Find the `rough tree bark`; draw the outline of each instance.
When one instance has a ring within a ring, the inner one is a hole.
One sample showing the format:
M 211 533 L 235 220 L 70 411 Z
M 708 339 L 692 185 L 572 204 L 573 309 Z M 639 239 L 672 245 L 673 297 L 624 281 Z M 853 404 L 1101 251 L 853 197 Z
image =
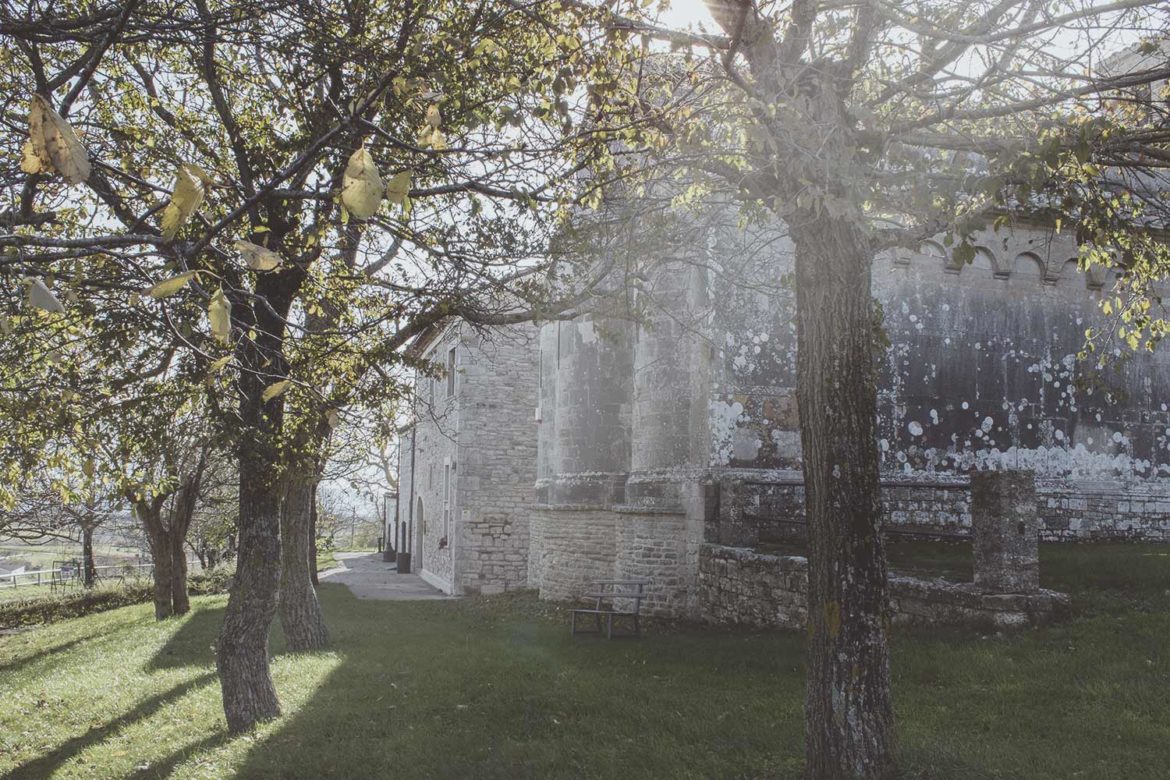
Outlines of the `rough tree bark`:
M 185 535 L 173 530 L 170 536 L 172 570 L 171 575 L 172 585 L 171 589 L 172 605 L 172 611 L 174 615 L 182 615 L 190 612 L 190 603 L 187 583 L 188 569 L 184 547 Z
M 264 389 L 277 377 L 285 376 L 288 369 L 283 350 L 284 323 L 303 274 L 292 271 L 263 275 L 256 281 L 255 298 L 266 303 L 250 307 L 251 299 L 232 299 L 233 326 L 257 332 L 255 339 L 245 337 L 236 342 L 236 355 L 243 367 L 238 385 L 240 428 L 238 451 L 239 481 L 239 513 L 236 570 L 218 641 L 216 657 L 226 719 L 231 733 L 243 733 L 258 723 L 278 717 L 281 711 L 268 663 L 268 632 L 276 612 L 281 572 L 280 511 L 282 489 L 276 475 L 280 465 L 279 440 L 283 425 L 283 398 L 264 399 Z M 271 246 L 278 246 L 284 229 L 272 231 Z M 281 227 L 280 220 L 270 215 L 269 226 Z
M 287 481 L 282 514 L 281 538 L 282 544 L 282 569 L 280 591 L 280 613 L 281 623 L 289 648 L 297 652 L 319 650 L 328 646 L 328 633 L 313 583 L 311 566 L 315 561 L 312 557 L 312 512 L 314 501 L 314 479 L 292 476 Z
M 94 557 L 93 538 L 95 526 L 87 523 L 82 525 L 83 569 L 83 583 L 86 588 L 92 588 L 95 584 L 97 575 Z
M 172 584 L 171 591 L 173 614 L 178 615 L 186 614 L 190 609 L 190 605 L 187 582 L 188 569 L 185 548 L 186 538 L 193 518 L 202 484 L 202 478 L 206 463 L 205 457 L 201 457 L 196 469 L 188 475 L 176 493 L 169 520 L 169 555 L 171 559 L 171 572 Z
M 886 778 L 892 773 L 893 724 L 887 642 L 888 616 L 886 564 L 880 531 L 881 507 L 876 435 L 875 325 L 870 286 L 870 249 L 863 233 L 851 223 L 802 215 L 807 220 L 795 228 L 798 343 L 797 387 L 810 544 L 808 676 L 806 694 L 807 775 L 812 778 Z
M 225 715 L 231 732 L 240 734 L 260 722 L 280 716 L 280 706 L 268 666 L 268 631 L 276 612 L 278 587 L 280 580 L 280 497 L 278 488 L 269 474 L 274 460 L 263 443 L 248 435 L 243 435 L 240 447 L 240 516 L 237 567 L 217 646 L 217 668 L 221 684 Z
M 314 483 L 312 489 L 310 512 L 310 543 L 311 545 L 309 563 L 310 573 L 310 578 L 314 586 L 319 585 L 319 574 L 317 564 L 318 549 L 317 540 L 317 522 L 318 518 L 317 501 L 317 483 Z
M 162 507 L 165 496 L 156 496 L 149 501 L 140 500 L 133 503 L 135 513 L 146 535 L 150 548 L 152 563 L 153 600 L 156 620 L 162 620 L 170 616 L 173 610 L 172 597 L 172 558 L 170 537 L 162 520 Z

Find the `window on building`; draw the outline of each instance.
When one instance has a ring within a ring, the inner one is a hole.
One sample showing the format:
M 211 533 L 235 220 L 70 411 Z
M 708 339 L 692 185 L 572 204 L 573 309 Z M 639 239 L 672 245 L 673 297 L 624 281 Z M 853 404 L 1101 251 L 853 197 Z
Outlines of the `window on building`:
M 428 489 L 433 489 L 435 485 L 434 475 L 435 471 L 434 463 L 430 463 L 428 466 Z
M 446 366 L 447 374 L 447 388 L 446 386 L 447 397 L 451 397 L 455 394 L 456 372 L 456 347 L 453 346 L 448 349 Z

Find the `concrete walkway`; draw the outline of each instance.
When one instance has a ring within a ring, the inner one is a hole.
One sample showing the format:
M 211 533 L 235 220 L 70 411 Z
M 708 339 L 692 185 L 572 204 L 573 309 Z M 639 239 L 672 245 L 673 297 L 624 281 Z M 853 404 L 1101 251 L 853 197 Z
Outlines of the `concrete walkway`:
M 320 581 L 345 584 L 359 599 L 394 600 L 436 600 L 452 598 L 424 581 L 416 574 L 398 575 L 395 564 L 383 562 L 381 553 L 336 553 L 334 557 L 342 565 L 319 573 Z

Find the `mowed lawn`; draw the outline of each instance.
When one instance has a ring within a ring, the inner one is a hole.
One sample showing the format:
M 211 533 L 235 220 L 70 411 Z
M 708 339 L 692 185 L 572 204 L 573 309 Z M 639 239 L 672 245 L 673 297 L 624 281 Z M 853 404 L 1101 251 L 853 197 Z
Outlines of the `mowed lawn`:
M 17 778 L 435 777 L 482 778 L 797 777 L 802 767 L 802 634 L 653 624 L 640 642 L 569 637 L 564 612 L 525 595 L 443 602 L 396 603 L 359 601 L 340 585 L 321 588 L 336 650 L 298 658 L 284 653 L 279 631 L 273 632 L 273 670 L 286 715 L 244 737 L 226 735 L 211 651 L 225 601 L 223 597 L 196 598 L 192 615 L 157 625 L 148 606 L 130 607 L 0 638 L 0 774 Z M 894 686 L 904 775 L 925 778 L 1165 778 L 1170 753 L 1170 546 L 1044 547 L 1044 584 L 1074 593 L 1075 616 L 1061 625 L 1004 636 L 956 632 L 899 631 L 893 640 Z M 963 564 L 964 548 L 930 549 L 925 556 L 942 569 Z M 900 547 L 892 557 L 905 558 L 911 548 Z

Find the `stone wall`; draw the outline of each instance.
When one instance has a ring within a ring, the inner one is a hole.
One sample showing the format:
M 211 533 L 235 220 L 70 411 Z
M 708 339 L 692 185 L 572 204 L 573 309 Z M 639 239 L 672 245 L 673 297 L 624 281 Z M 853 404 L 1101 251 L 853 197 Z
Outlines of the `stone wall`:
M 1170 541 L 1170 488 L 1162 481 L 1129 479 L 1100 480 L 1036 477 L 1036 488 L 1041 540 L 1048 541 L 1134 540 Z M 798 471 L 736 471 L 714 480 L 719 493 L 717 514 L 713 514 L 706 538 L 709 542 L 742 546 L 804 540 L 804 486 Z M 886 528 L 891 531 L 968 537 L 971 527 L 970 479 L 964 475 L 922 473 L 908 477 L 885 476 L 881 485 Z
M 617 508 L 615 579 L 643 579 L 649 582 L 643 608 L 647 614 L 670 615 L 682 615 L 687 613 L 694 580 L 693 569 L 688 567 L 686 520 L 686 514 L 674 511 L 625 506 Z
M 762 554 L 748 549 L 705 544 L 700 551 L 698 584 L 699 590 L 699 618 L 710 622 L 765 627 L 800 628 L 804 626 L 807 616 L 808 563 L 804 557 Z M 892 576 L 890 580 L 891 607 L 895 623 L 913 625 L 960 626 L 992 629 L 1016 627 L 1044 622 L 1062 614 L 1068 607 L 1067 597 L 1052 591 L 1041 590 L 1025 594 L 987 593 L 973 584 Z
M 400 502 L 398 539 L 404 526 L 411 540 L 412 566 L 428 581 L 447 592 L 498 592 L 527 584 L 528 508 L 532 503 L 537 451 L 533 410 L 537 404 L 538 356 L 535 327 L 520 325 L 481 334 L 459 323 L 452 323 L 429 342 L 422 356 L 445 369 L 439 377 L 417 376 L 415 392 L 415 423 L 402 433 L 399 466 Z
M 457 399 L 461 421 L 458 443 L 458 534 L 454 545 L 456 590 L 465 593 L 493 593 L 526 586 L 528 578 L 529 516 L 537 467 L 537 435 L 534 410 L 538 403 L 538 363 L 537 330 L 525 324 L 484 334 L 466 333 L 461 340 Z
M 579 597 L 589 580 L 616 578 L 616 543 L 617 513 L 604 508 L 586 505 L 560 505 L 555 507 L 535 504 L 530 512 L 529 585 L 539 590 L 541 598 L 556 600 L 571 600 Z

